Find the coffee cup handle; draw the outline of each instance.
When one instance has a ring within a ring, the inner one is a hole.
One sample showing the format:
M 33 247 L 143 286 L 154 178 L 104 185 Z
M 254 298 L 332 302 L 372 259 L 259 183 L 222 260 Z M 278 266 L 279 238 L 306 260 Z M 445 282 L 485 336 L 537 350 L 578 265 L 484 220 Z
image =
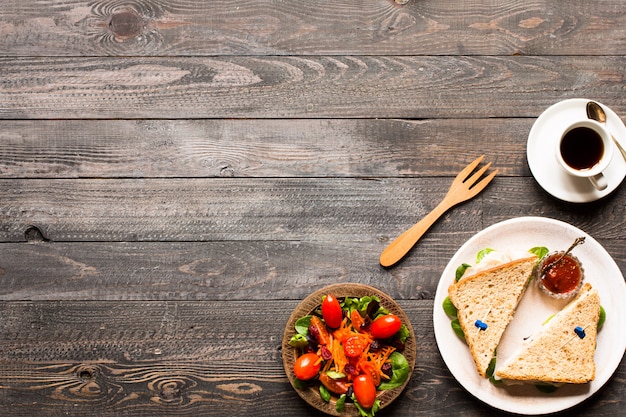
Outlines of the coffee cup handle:
M 608 184 L 607 183 L 606 177 L 601 173 L 598 174 L 590 177 L 589 178 L 590 181 L 597 190 L 601 191 L 607 188 Z

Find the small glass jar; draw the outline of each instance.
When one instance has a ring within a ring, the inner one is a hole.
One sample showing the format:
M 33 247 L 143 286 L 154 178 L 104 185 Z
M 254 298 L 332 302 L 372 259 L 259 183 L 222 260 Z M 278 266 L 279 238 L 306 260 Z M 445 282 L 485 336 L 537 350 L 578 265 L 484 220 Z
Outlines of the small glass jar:
M 561 299 L 565 299 L 571 297 L 576 294 L 581 287 L 584 279 L 584 270 L 580 261 L 572 253 L 565 254 L 564 250 L 559 252 L 551 252 L 544 257 L 537 266 L 535 273 L 536 280 L 540 289 L 546 294 L 554 298 Z

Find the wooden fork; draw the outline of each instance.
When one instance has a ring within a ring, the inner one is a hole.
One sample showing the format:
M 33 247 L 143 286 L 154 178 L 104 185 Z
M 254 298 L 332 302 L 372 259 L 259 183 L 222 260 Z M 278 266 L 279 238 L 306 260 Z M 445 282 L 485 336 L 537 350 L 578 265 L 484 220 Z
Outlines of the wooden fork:
M 482 155 L 467 166 L 456 176 L 443 200 L 428 214 L 421 220 L 399 236 L 390 244 L 385 248 L 380 257 L 380 264 L 385 267 L 393 265 L 401 259 L 416 243 L 433 224 L 440 217 L 450 208 L 475 196 L 485 188 L 492 180 L 499 171 L 496 170 L 478 182 L 480 178 L 492 164 L 488 163 L 476 171 L 473 175 L 468 176 L 473 172 L 483 159 L 485 155 Z

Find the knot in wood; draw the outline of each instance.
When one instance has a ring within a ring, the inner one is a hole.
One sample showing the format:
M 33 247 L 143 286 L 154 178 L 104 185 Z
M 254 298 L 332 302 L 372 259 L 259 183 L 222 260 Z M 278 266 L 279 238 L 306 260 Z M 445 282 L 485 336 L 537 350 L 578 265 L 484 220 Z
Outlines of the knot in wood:
M 163 400 L 168 401 L 172 401 L 176 399 L 178 397 L 180 397 L 181 393 L 180 388 L 174 383 L 167 383 L 169 384 L 164 384 L 161 388 L 160 396 Z
M 109 22 L 109 29 L 114 36 L 119 39 L 128 39 L 137 37 L 142 33 L 143 27 L 143 22 L 141 17 L 134 10 L 128 10 L 119 12 L 112 15 Z
M 78 378 L 82 381 L 86 382 L 95 380 L 98 373 L 98 368 L 91 365 L 80 365 L 76 370 L 76 374 Z
M 49 240 L 44 236 L 42 232 L 38 227 L 34 226 L 28 226 L 24 233 L 25 240 L 29 242 L 44 242 Z

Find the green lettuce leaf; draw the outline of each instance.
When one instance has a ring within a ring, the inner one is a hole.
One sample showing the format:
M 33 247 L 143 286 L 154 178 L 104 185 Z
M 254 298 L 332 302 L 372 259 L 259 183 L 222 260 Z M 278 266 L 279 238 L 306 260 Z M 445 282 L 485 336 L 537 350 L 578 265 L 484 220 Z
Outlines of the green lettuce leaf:
M 296 321 L 295 325 L 295 329 L 298 334 L 307 336 L 306 335 L 308 334 L 308 329 L 310 325 L 311 320 L 311 316 L 307 314 L 307 316 L 302 317 Z
M 345 403 L 347 397 L 346 394 L 342 394 L 337 400 L 335 406 L 335 410 L 340 413 L 343 412 Z
M 369 409 L 367 409 L 361 406 L 356 399 L 355 395 L 353 394 L 352 393 L 352 398 L 354 402 L 354 404 L 358 411 L 360 416 L 363 417 L 374 417 L 375 413 L 379 410 L 380 406 L 380 400 L 377 398 L 374 403 L 372 407 Z
M 606 320 L 606 313 L 605 309 L 601 306 L 600 307 L 600 313 L 597 328 L 600 329 Z
M 531 248 L 528 252 L 529 252 L 536 255 L 540 261 L 548 252 L 549 254 L 549 249 L 545 247 L 541 246 L 542 247 L 535 247 Z
M 493 250 L 495 249 L 488 248 L 484 248 L 486 249 L 481 250 L 477 253 L 476 260 L 476 264 L 480 263 L 481 260 L 488 254 L 495 251 Z
M 396 388 L 400 386 L 407 380 L 409 373 L 410 369 L 409 364 L 406 358 L 400 353 L 396 351 L 392 353 L 389 357 L 392 367 L 392 375 L 390 379 L 381 383 L 378 387 L 379 390 L 387 390 Z
M 289 344 L 295 348 L 299 349 L 303 349 L 307 347 L 308 345 L 308 341 L 305 335 L 304 335 L 297 333 L 290 339 Z
M 442 305 L 444 311 L 448 316 L 452 318 L 456 318 L 458 313 L 458 310 L 451 301 L 449 297 L 446 297 L 443 302 Z
M 455 274 L 455 282 L 458 282 L 463 275 L 467 269 L 467 268 L 471 267 L 471 265 L 466 263 L 464 263 L 457 267 Z
M 451 321 L 451 326 L 453 330 L 458 337 L 465 341 L 465 336 L 459 321 L 457 317 Z
M 322 384 L 320 384 L 319 389 L 320 395 L 323 400 L 328 403 L 329 402 L 331 398 L 331 394 L 327 388 Z

